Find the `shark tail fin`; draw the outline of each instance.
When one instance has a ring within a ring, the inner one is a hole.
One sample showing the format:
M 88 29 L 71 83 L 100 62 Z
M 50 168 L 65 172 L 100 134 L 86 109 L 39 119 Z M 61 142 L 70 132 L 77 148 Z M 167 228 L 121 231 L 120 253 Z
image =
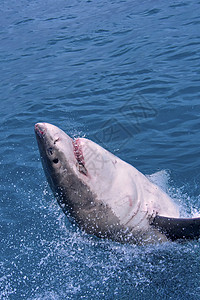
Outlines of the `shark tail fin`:
M 189 239 L 191 240 L 200 238 L 200 217 L 198 218 L 175 218 L 165 217 L 157 215 L 150 224 L 158 229 L 167 236 L 167 238 L 171 239 L 173 241 L 179 239 Z

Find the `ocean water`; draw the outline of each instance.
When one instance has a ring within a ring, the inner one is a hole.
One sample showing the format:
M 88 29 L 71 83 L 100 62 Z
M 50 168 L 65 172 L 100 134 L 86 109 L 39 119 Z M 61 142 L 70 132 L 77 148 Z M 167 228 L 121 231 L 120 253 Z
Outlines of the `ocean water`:
M 142 247 L 102 240 L 86 234 L 71 224 L 58 206 L 47 184 L 40 161 L 34 131 L 34 123 L 43 121 L 57 125 L 72 136 L 84 136 L 93 140 L 148 175 L 171 195 L 180 207 L 182 216 L 196 216 L 200 215 L 200 61 L 200 1 L 193 1 L 103 0 L 99 1 L 29 0 L 2 0 L 0 6 L 0 190 L 0 299 L 60 299 L 200 299 L 200 241 L 167 243 Z

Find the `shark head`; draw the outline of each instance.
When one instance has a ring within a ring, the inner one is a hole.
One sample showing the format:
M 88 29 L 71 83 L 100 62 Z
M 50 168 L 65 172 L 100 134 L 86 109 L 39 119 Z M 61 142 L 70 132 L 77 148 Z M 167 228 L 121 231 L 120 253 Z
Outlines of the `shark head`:
M 116 229 L 119 233 L 121 227 L 119 219 L 112 211 L 108 204 L 108 199 L 112 199 L 111 194 L 118 194 L 112 186 L 112 182 L 114 179 L 114 172 L 116 161 L 115 156 L 91 141 L 84 138 L 73 139 L 67 135 L 64 131 L 53 125 L 46 123 L 37 123 L 35 126 L 35 131 L 43 167 L 46 176 L 50 186 L 56 197 L 61 207 L 65 213 L 69 213 L 77 222 L 83 228 L 88 232 L 96 234 L 97 236 L 110 237 Z
M 121 160 L 97 144 L 88 139 L 82 138 L 73 139 L 67 135 L 64 131 L 53 125 L 46 123 L 37 123 L 35 126 L 35 130 L 43 166 L 47 178 L 53 191 L 57 190 L 58 186 L 62 186 L 62 182 L 66 186 L 69 183 L 68 190 L 72 189 L 75 185 L 79 184 L 84 186 L 94 194 L 98 199 L 103 201 L 106 205 L 106 199 L 113 198 L 114 194 L 119 196 L 116 184 L 118 180 L 123 184 L 122 179 L 123 181 L 122 173 L 118 178 L 116 170 Z M 66 182 L 62 181 L 65 177 Z
M 110 237 L 116 240 L 124 240 L 124 235 L 128 240 L 134 231 L 134 237 L 139 232 L 148 230 L 150 218 L 158 213 L 172 217 L 178 214 L 176 206 L 166 194 L 156 186 L 150 182 L 147 178 L 132 166 L 122 160 L 92 141 L 84 138 L 73 139 L 56 126 L 46 123 L 38 123 L 34 126 L 43 167 L 48 181 L 64 212 L 68 212 L 75 219 L 79 225 L 87 231 L 101 237 Z

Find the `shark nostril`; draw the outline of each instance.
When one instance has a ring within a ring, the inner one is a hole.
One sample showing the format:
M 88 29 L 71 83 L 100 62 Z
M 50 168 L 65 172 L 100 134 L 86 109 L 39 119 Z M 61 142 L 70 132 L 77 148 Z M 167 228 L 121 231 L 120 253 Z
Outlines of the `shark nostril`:
M 59 138 L 56 138 L 54 142 L 55 145 L 59 140 Z

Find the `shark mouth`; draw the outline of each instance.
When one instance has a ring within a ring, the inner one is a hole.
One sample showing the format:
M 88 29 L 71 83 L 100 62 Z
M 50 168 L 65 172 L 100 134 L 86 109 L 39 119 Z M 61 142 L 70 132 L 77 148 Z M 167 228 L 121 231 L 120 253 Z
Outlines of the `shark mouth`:
M 77 139 L 72 141 L 74 152 L 75 157 L 77 161 L 77 165 L 79 172 L 86 176 L 88 175 L 88 172 L 85 166 L 85 162 L 82 150 L 81 144 L 79 139 Z

